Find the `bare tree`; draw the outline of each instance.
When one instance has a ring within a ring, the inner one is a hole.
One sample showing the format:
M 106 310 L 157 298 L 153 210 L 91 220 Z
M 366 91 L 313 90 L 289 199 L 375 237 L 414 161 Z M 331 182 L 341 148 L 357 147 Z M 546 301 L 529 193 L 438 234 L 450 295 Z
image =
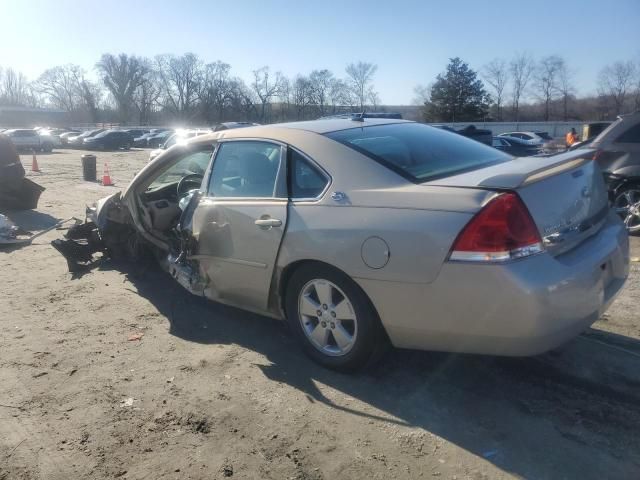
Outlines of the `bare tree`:
M 619 61 L 606 66 L 600 71 L 598 79 L 599 87 L 599 92 L 601 96 L 613 102 L 615 116 L 623 113 L 627 95 L 635 80 L 636 68 L 632 61 Z
M 534 68 L 534 61 L 530 54 L 526 53 L 519 53 L 511 61 L 509 66 L 512 80 L 512 90 L 513 110 L 515 121 L 519 121 L 520 104 L 525 92 Z
M 32 103 L 32 96 L 27 78 L 20 72 L 18 72 L 11 68 L 6 68 L 2 77 L 2 83 L 0 87 L 0 104 L 12 106 L 23 106 Z
M 58 108 L 66 110 L 68 112 L 73 112 L 80 108 L 83 102 L 82 94 L 79 79 L 83 76 L 82 69 L 76 65 L 69 64 L 69 65 L 54 67 L 43 72 L 34 84 L 34 89 L 41 94 L 44 95 L 51 104 Z
M 560 91 L 559 76 L 564 64 L 564 60 L 556 55 L 551 55 L 543 58 L 539 61 L 536 67 L 534 77 L 534 87 L 536 92 L 536 96 L 542 101 L 544 108 L 544 121 L 550 121 L 551 107 L 552 103 Z
M 261 104 L 261 109 L 260 118 L 261 122 L 266 122 L 267 107 L 273 98 L 280 95 L 283 87 L 284 79 L 281 73 L 277 72 L 271 77 L 269 66 L 265 66 L 252 72 L 254 77 L 251 86 L 258 98 Z
M 124 123 L 129 119 L 134 93 L 145 80 L 148 70 L 144 60 L 135 56 L 130 56 L 123 54 L 116 56 L 112 54 L 104 54 L 96 66 L 102 77 L 102 81 L 107 89 L 111 94 L 118 108 L 120 120 Z
M 430 93 L 433 86 L 432 84 L 426 85 L 428 86 L 422 85 L 416 85 L 414 88 L 414 97 L 411 104 L 423 106 L 430 100 Z
M 225 110 L 230 107 L 233 86 L 235 81 L 230 75 L 231 65 L 220 61 L 217 61 L 206 65 L 203 78 L 203 86 L 201 92 L 200 99 L 205 119 L 211 122 L 214 120 L 219 121 L 223 121 L 225 116 Z
M 230 110 L 242 116 L 238 120 L 246 120 L 257 119 L 258 115 L 257 100 L 252 90 L 246 85 L 242 79 L 238 78 L 231 79 L 230 94 Z
M 558 88 L 562 98 L 563 118 L 564 121 L 568 121 L 569 115 L 569 102 L 574 93 L 575 87 L 573 81 L 574 71 L 570 69 L 566 61 L 563 61 L 558 72 Z
M 363 111 L 368 99 L 372 85 L 373 78 L 377 70 L 377 65 L 371 63 L 361 62 L 348 64 L 345 70 L 348 76 L 348 81 L 352 89 L 354 94 L 358 101 L 360 106 L 360 110 Z
M 198 56 L 192 53 L 187 53 L 181 56 L 161 55 L 156 57 L 156 69 L 159 77 L 166 106 L 171 111 L 181 120 L 189 120 L 196 112 L 196 108 L 201 91 L 204 72 L 204 65 Z
M 152 112 L 157 108 L 162 92 L 159 76 L 157 72 L 152 67 L 151 63 L 147 60 L 147 67 L 148 72 L 143 81 L 136 90 L 133 96 L 134 103 L 138 112 L 138 121 L 141 125 L 150 124 Z
M 345 80 L 339 79 L 334 79 L 331 84 L 330 94 L 330 100 L 332 107 L 332 113 L 336 113 L 340 107 L 348 106 L 350 110 L 353 110 L 356 100 L 350 87 Z
M 369 101 L 374 111 L 378 109 L 378 105 L 381 103 L 379 93 L 372 88 L 369 88 L 367 92 L 367 98 Z
M 330 96 L 332 87 L 334 80 L 334 76 L 332 72 L 326 69 L 321 70 L 313 70 L 309 76 L 309 86 L 310 103 L 314 104 L 317 107 L 319 115 L 322 116 L 326 114 L 326 110 L 330 101 Z
M 90 121 L 95 124 L 98 120 L 98 112 L 103 93 L 103 91 L 98 84 L 87 80 L 82 76 L 79 81 L 80 87 L 80 94 L 89 115 Z
M 312 81 L 309 77 L 298 75 L 293 82 L 292 87 L 292 98 L 296 113 L 296 118 L 303 121 L 306 117 L 306 113 L 311 105 L 315 104 L 315 96 L 314 85 Z
M 509 72 L 507 63 L 503 60 L 499 59 L 494 59 L 482 68 L 481 74 L 488 85 L 492 88 L 493 92 L 494 103 L 496 108 L 497 120 L 502 120 L 502 107 L 504 99 L 505 91 L 508 81 Z

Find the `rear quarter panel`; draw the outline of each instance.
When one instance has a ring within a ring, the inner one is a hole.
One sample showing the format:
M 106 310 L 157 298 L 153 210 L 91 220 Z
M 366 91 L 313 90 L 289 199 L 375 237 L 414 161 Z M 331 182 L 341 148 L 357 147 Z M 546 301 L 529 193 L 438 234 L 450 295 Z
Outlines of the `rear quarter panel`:
M 399 208 L 313 205 L 293 205 L 289 208 L 287 230 L 282 243 L 277 265 L 280 271 L 288 265 L 301 260 L 317 260 L 338 268 L 354 279 L 362 278 L 405 283 L 429 283 L 435 279 L 458 233 L 473 215 L 466 213 Z M 372 237 L 378 237 L 387 244 L 389 252 L 387 264 L 381 268 L 370 268 L 363 260 L 362 249 L 364 241 Z

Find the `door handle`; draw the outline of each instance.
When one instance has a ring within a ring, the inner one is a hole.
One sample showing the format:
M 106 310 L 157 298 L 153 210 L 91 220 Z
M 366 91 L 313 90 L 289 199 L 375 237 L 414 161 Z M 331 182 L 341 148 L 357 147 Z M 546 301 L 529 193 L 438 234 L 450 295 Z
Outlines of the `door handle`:
M 255 219 L 255 224 L 260 227 L 278 227 L 282 225 L 282 221 L 278 219 L 270 218 L 261 218 L 256 220 Z

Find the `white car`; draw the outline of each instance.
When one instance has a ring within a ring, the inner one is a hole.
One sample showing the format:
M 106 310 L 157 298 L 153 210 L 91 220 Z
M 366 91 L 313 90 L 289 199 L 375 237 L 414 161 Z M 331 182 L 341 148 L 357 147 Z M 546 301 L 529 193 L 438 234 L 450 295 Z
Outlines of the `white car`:
M 195 129 L 193 130 L 180 130 L 173 134 L 157 149 L 151 150 L 149 157 L 149 161 L 153 160 L 167 149 L 176 144 L 180 145 L 184 145 L 188 139 L 201 135 L 211 133 L 211 130 L 203 129 Z
M 525 131 L 521 132 L 508 132 L 497 135 L 500 137 L 503 137 L 507 139 L 516 139 L 520 144 L 537 145 L 541 146 L 549 140 L 543 137 L 540 133 L 529 131 Z
M 41 136 L 38 131 L 31 129 L 11 129 L 2 133 L 10 137 L 17 150 L 36 150 L 46 152 L 51 152 L 55 145 L 55 142 L 53 138 L 49 136 Z

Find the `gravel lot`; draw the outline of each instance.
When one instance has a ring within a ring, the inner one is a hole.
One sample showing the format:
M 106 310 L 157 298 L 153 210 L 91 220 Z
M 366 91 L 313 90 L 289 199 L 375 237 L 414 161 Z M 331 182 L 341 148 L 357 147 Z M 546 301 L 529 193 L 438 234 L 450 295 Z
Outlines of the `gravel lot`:
M 536 358 L 518 359 L 392 351 L 377 370 L 355 376 L 339 375 L 316 366 L 299 351 L 282 323 L 192 297 L 157 268 L 125 268 L 107 263 L 77 279 L 68 274 L 65 261 L 48 243 L 63 233 L 54 230 L 23 249 L 0 250 L 2 288 L 0 316 L 0 479 L 212 479 L 216 478 L 287 479 L 416 478 L 479 479 L 510 478 L 551 479 L 640 479 L 640 263 L 633 263 L 631 277 L 619 299 L 595 327 L 561 349 Z M 81 181 L 80 152 L 62 150 L 37 157 L 43 173 L 28 175 L 45 187 L 38 210 L 10 215 L 15 222 L 36 232 L 66 217 L 84 216 L 84 206 L 125 186 L 148 159 L 148 150 L 98 154 L 99 175 L 107 160 L 116 188 Z M 640 257 L 640 238 L 632 238 L 633 257 Z M 22 156 L 25 167 L 30 167 L 31 156 Z M 128 340 L 132 334 L 142 334 L 141 340 Z

